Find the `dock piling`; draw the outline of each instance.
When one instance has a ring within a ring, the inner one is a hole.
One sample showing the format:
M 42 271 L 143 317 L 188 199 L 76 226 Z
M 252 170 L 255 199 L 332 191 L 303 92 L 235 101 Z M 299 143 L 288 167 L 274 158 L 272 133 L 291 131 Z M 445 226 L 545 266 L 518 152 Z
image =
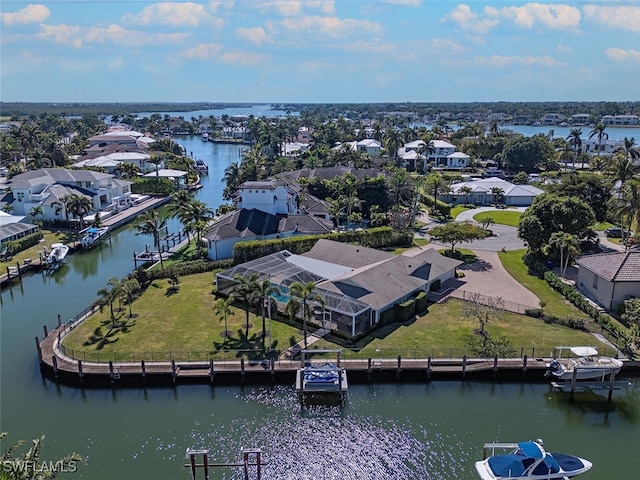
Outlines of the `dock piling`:
M 402 356 L 398 355 L 397 360 L 397 373 L 396 371 L 397 379 L 398 377 L 399 379 L 402 368 L 402 362 L 401 357 Z
M 44 334 L 45 339 L 48 335 L 48 329 L 46 325 L 43 326 Z
M 173 383 L 175 384 L 177 375 L 176 368 L 175 359 L 172 359 L 171 362 L 171 366 Z
M 210 381 L 213 385 L 215 373 L 214 367 L 214 363 L 213 359 L 210 359 L 209 362 L 209 373 Z
M 58 366 L 57 357 L 54 355 L 52 358 L 53 367 L 54 375 L 57 380 L 58 377 Z
M 78 369 L 78 375 L 81 380 L 81 382 L 84 377 L 83 369 L 82 365 L 82 361 L 80 360 L 77 361 Z
M 464 354 L 462 361 L 462 378 L 465 379 L 466 375 L 467 360 L 467 356 L 465 355 Z
M 42 352 L 39 339 L 36 335 L 35 339 L 39 362 L 42 363 L 43 359 L 42 356 Z
M 431 378 L 432 364 L 432 357 L 429 355 L 427 359 L 427 378 L 429 379 Z
M 244 384 L 245 374 L 245 361 L 243 357 L 240 362 L 241 375 L 241 379 Z

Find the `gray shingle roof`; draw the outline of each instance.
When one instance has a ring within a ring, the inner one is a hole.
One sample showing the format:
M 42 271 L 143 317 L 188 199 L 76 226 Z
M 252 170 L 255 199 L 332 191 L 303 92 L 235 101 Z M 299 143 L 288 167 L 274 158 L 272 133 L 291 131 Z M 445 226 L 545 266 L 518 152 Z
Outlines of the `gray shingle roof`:
M 325 239 L 319 239 L 311 250 L 302 255 L 333 263 L 348 266 L 352 268 L 358 268 L 382 261 L 397 256 L 392 253 L 361 246 L 348 244 Z
M 283 216 L 273 215 L 257 209 L 243 209 L 230 212 L 222 216 L 212 227 L 204 237 L 208 240 L 215 241 L 235 237 L 260 236 L 271 235 L 280 232 L 291 231 L 295 231 L 296 224 Z
M 583 267 L 608 281 L 619 282 L 640 282 L 640 251 L 628 252 L 605 253 L 586 256 L 579 258 L 576 262 L 579 266 Z

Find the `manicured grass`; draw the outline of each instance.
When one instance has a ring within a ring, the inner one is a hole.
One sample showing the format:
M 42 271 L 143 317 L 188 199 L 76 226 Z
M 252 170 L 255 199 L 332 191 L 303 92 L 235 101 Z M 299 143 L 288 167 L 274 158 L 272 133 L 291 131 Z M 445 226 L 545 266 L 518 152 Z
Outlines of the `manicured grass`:
M 603 231 L 607 229 L 608 228 L 610 228 L 616 226 L 608 222 L 599 222 L 594 225 L 594 230 L 599 231 Z
M 98 353 L 102 359 L 112 359 L 115 353 L 118 360 L 151 359 L 152 351 L 156 358 L 167 359 L 171 356 L 187 359 L 207 359 L 210 352 L 223 349 L 224 320 L 217 317 L 212 310 L 216 299 L 212 292 L 213 273 L 208 272 L 189 276 L 181 277 L 178 291 L 171 294 L 167 280 L 155 281 L 133 305 L 133 318 L 128 319 L 128 307 L 124 305 L 122 311 L 117 311 L 118 304 L 113 304 L 116 311 L 117 321 L 125 324 L 124 328 L 111 329 L 112 324 L 108 306 L 79 326 L 62 341 L 66 349 L 73 349 L 75 358 L 97 359 Z M 226 319 L 232 336 L 225 345 L 230 349 L 251 349 L 261 347 L 262 318 L 250 313 L 250 323 L 249 338 L 244 337 L 245 315 L 243 308 L 232 308 L 232 314 Z M 276 349 L 290 347 L 290 336 L 297 342 L 303 338 L 298 329 L 278 322 L 273 321 L 271 327 Z M 219 354 L 214 358 L 233 358 L 231 354 Z
M 534 275 L 529 274 L 528 268 L 523 262 L 522 257 L 526 251 L 525 249 L 505 252 L 499 252 L 499 257 L 504 267 L 516 281 L 535 294 L 545 304 L 544 311 L 556 316 L 561 317 L 573 316 L 575 318 L 587 318 L 587 316 L 574 306 L 560 294 L 556 292 L 543 280 Z
M 481 223 L 486 218 L 492 218 L 496 224 L 500 224 L 510 226 L 517 227 L 518 225 L 521 214 L 521 212 L 517 211 L 508 211 L 505 210 L 501 211 L 492 211 L 482 212 L 477 214 L 472 218 L 477 222 Z
M 78 240 L 78 236 L 76 232 L 64 230 L 40 230 L 43 234 L 43 240 L 39 243 L 14 255 L 11 260 L 2 262 L 0 262 L 0 273 L 6 273 L 6 266 L 16 266 L 16 263 L 23 265 L 25 259 L 37 260 L 46 245 L 49 252 L 53 243 L 63 243 L 68 244 Z
M 450 214 L 454 219 L 461 213 L 465 211 L 470 210 L 469 208 L 459 205 L 457 205 L 452 208 L 451 209 Z
M 469 344 L 474 331 L 478 326 L 477 322 L 463 318 L 463 300 L 451 299 L 445 303 L 431 305 L 428 312 L 407 323 L 390 325 L 383 327 L 370 336 L 358 342 L 353 350 L 345 349 L 344 354 L 347 358 L 357 357 L 362 358 L 381 356 L 387 358 L 399 355 L 410 358 L 443 357 L 451 356 L 460 357 L 465 354 L 470 354 Z M 594 343 L 594 339 L 590 334 L 556 325 L 548 325 L 541 320 L 505 311 L 502 318 L 488 325 L 487 330 L 493 339 L 507 338 L 519 355 L 522 349 L 523 353 L 531 356 L 533 348 L 537 355 L 549 355 L 555 345 L 588 345 Z M 324 339 L 313 344 L 311 348 L 336 348 L 336 344 Z
M 454 251 L 454 255 L 459 255 L 461 256 L 460 260 L 464 261 L 464 263 L 469 264 L 473 263 L 477 261 L 477 255 L 472 250 L 466 249 L 456 248 Z M 440 253 L 446 256 L 444 252 L 449 252 L 452 250 L 449 248 L 445 249 L 437 249 Z

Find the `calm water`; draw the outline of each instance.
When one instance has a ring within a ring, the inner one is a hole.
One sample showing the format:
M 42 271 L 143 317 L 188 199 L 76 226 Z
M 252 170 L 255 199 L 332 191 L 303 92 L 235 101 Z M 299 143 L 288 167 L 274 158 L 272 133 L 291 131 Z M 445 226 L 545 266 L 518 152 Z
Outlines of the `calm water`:
M 48 460 L 75 450 L 88 459 L 78 472 L 61 478 L 111 479 L 150 478 L 165 480 L 190 478 L 183 466 L 186 447 L 210 447 L 213 460 L 236 461 L 241 447 L 265 446 L 270 464 L 263 479 L 476 479 L 472 463 L 481 457 L 483 442 L 497 439 L 504 441 L 543 438 L 549 449 L 582 455 L 595 463 L 593 471 L 579 478 L 637 480 L 637 447 L 640 436 L 640 384 L 615 393 L 610 406 L 604 397 L 582 395 L 571 405 L 565 395 L 550 391 L 546 384 L 509 385 L 453 381 L 419 385 L 374 385 L 352 386 L 344 410 L 319 407 L 301 410 L 292 387 L 260 388 L 212 388 L 205 386 L 181 386 L 176 389 L 125 390 L 83 390 L 58 386 L 40 377 L 33 337 L 42 335 L 42 324 L 54 325 L 57 313 L 66 320 L 86 306 L 111 275 L 121 277 L 132 269 L 131 253 L 150 241 L 123 227 L 104 248 L 70 256 L 66 268 L 50 276 L 32 275 L 2 293 L 0 332 L 0 430 L 10 432 L 12 439 L 48 436 L 43 458 Z M 197 195 L 215 208 L 220 203 L 224 167 L 237 159 L 239 146 L 212 144 L 194 137 L 177 140 L 196 157 L 209 163 L 210 175 Z M 241 478 L 240 472 L 220 470 L 211 478 Z

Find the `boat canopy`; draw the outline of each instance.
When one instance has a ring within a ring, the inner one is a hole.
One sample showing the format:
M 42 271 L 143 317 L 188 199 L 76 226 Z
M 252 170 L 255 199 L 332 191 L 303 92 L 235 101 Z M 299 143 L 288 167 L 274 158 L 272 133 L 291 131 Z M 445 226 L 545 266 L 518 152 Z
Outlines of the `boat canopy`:
M 518 445 L 519 448 L 524 455 L 531 458 L 537 458 L 535 459 L 543 458 L 544 452 L 539 444 L 535 442 L 530 441 L 526 442 L 519 442 Z
M 591 347 L 572 347 L 570 350 L 574 355 L 583 357 L 592 356 L 598 355 L 598 351 L 595 348 Z

